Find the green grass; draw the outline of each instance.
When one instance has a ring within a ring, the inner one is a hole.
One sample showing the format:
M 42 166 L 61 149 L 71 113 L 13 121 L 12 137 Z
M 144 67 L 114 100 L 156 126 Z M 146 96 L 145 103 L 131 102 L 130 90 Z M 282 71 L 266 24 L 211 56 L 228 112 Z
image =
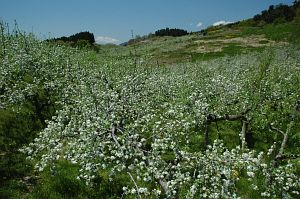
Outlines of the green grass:
M 263 32 L 266 36 L 268 38 L 275 41 L 286 41 L 292 43 L 297 43 L 297 45 L 300 41 L 300 23 L 296 22 L 291 22 L 287 23 L 272 25 L 267 25 L 263 28 Z
M 248 199 L 261 198 L 261 195 L 251 187 L 251 185 L 253 182 L 254 181 L 249 181 L 245 173 L 242 177 L 241 175 L 239 181 L 237 184 L 237 190 L 239 190 L 239 194 L 241 195 L 243 199 Z M 255 184 L 259 185 L 257 186 L 260 187 L 264 187 L 264 182 L 262 180 L 263 178 L 258 176 L 255 180 Z
M 88 189 L 82 181 L 75 179 L 78 174 L 78 166 L 72 165 L 67 162 L 62 161 L 57 164 L 55 172 L 51 172 L 49 168 L 43 173 L 40 180 L 36 183 L 35 187 L 32 192 L 27 198 L 34 199 L 42 198 L 49 199 L 70 198 L 75 198 L 79 199 L 88 198 Z
M 266 48 L 264 47 L 255 47 L 257 48 L 251 47 L 243 47 L 233 43 L 232 44 L 222 47 L 222 51 L 218 52 L 197 53 L 186 53 L 186 55 L 190 55 L 191 61 L 194 62 L 201 61 L 205 61 L 209 60 L 214 59 L 225 56 L 233 56 L 241 54 L 248 53 L 255 51 L 262 51 Z
M 300 38 L 300 24 L 299 20 L 294 20 L 296 21 L 282 23 L 274 24 L 268 24 L 261 27 L 253 26 L 237 27 L 241 29 L 241 34 L 244 38 L 245 37 L 253 35 L 265 35 L 266 38 L 275 41 L 280 42 L 278 41 L 283 41 L 296 44 L 299 44 Z
M 132 182 L 128 174 L 121 174 L 114 176 L 110 177 L 109 175 L 110 169 L 102 170 L 96 174 L 96 177 L 93 181 L 93 186 L 87 185 L 81 180 L 76 179 L 79 173 L 79 166 L 71 164 L 66 161 L 59 161 L 55 166 L 55 171 L 52 171 L 49 167 L 41 174 L 41 178 L 34 184 L 34 188 L 31 193 L 27 194 L 26 198 L 31 199 L 41 199 L 39 198 L 48 199 L 88 199 L 99 198 L 114 199 L 121 198 L 123 192 L 122 188 L 125 186 L 132 185 Z M 123 198 L 132 198 L 128 196 Z

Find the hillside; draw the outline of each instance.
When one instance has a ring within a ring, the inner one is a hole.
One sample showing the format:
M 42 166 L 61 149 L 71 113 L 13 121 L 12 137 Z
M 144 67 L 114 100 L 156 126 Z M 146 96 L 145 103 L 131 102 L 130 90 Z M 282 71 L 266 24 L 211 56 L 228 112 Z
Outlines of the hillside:
M 4 23 L 0 23 L 0 169 L 0 199 L 92 199 L 96 198 L 119 199 L 149 199 L 256 198 L 278 199 L 283 198 L 299 198 L 300 190 L 300 21 L 298 16 L 289 21 L 275 20 L 264 24 L 257 15 L 258 22 L 251 19 L 223 26 L 210 27 L 203 31 L 179 37 L 159 36 L 134 41 L 126 46 L 102 45 L 95 50 L 93 44 L 81 40 L 71 41 L 40 41 L 32 34 L 24 33 L 17 28 L 12 31 Z
M 258 24 L 252 19 L 245 20 L 234 24 L 213 27 L 209 27 L 201 32 L 196 32 L 189 35 L 178 37 L 165 36 L 161 37 L 152 37 L 144 39 L 139 39 L 135 42 L 131 41 L 128 46 L 116 46 L 102 47 L 102 53 L 106 56 L 131 56 L 152 58 L 153 60 L 163 64 L 166 63 L 173 63 L 190 61 L 205 60 L 226 55 L 233 55 L 245 53 L 253 51 L 261 51 L 267 48 L 274 47 L 280 47 L 292 44 L 299 45 L 300 41 L 300 15 L 299 14 L 291 21 L 281 21 L 268 24 Z M 297 7 L 297 13 L 299 13 L 299 7 Z

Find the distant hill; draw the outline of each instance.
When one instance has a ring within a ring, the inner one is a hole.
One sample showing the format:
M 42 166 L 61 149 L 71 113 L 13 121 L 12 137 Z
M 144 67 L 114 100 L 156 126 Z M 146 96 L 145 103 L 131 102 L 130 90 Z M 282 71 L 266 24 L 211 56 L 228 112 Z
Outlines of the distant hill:
M 257 14 L 250 19 L 246 19 L 242 21 L 238 21 L 233 23 L 220 25 L 216 26 L 211 26 L 198 32 L 193 33 L 199 33 L 203 35 L 206 35 L 208 31 L 218 28 L 223 27 L 235 27 L 241 24 L 244 26 L 255 27 L 260 27 L 264 26 L 268 24 L 280 24 L 293 21 L 296 18 L 300 16 L 300 1 L 296 0 L 291 6 L 282 4 L 276 5 L 270 5 L 268 9 L 264 10 L 259 14 Z M 147 35 L 142 36 L 138 36 L 134 39 L 130 39 L 129 41 L 124 43 L 124 44 L 128 45 L 148 39 L 154 36 L 158 37 L 165 36 L 184 36 L 190 34 L 185 30 L 177 28 L 166 28 L 164 29 L 157 30 L 154 34 L 150 33 Z
M 139 36 L 127 42 L 123 43 L 123 45 L 112 48 L 103 49 L 103 51 L 107 50 L 109 55 L 117 51 L 119 55 L 126 56 L 130 56 L 133 54 L 138 57 L 149 56 L 161 63 L 170 63 L 203 60 L 228 55 L 232 55 L 244 53 L 251 51 L 257 51 L 272 47 L 288 45 L 293 44 L 300 45 L 300 2 L 296 1 L 290 6 L 281 4 L 274 6 L 272 5 L 267 9 L 256 15 L 252 18 L 225 25 L 211 26 L 201 31 L 191 33 L 178 37 L 174 37 L 169 34 L 158 34 L 165 31 L 167 33 L 167 29 L 156 31 L 156 34 L 151 34 L 144 36 Z

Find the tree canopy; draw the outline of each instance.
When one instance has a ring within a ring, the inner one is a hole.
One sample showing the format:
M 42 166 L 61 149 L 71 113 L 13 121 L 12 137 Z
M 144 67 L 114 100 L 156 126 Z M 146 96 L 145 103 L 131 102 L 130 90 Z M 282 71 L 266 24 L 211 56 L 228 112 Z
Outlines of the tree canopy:
M 68 37 L 64 36 L 59 38 L 52 39 L 55 41 L 73 42 L 77 43 L 78 41 L 82 40 L 89 41 L 87 42 L 91 44 L 95 43 L 95 39 L 93 33 L 91 33 L 87 31 L 83 32 L 82 32 L 74 34 Z
M 174 37 L 187 35 L 189 33 L 186 30 L 174 28 L 175 29 L 166 28 L 164 29 L 162 29 L 155 31 L 155 36 L 174 36 Z
M 269 6 L 269 8 L 268 10 L 264 10 L 259 14 L 256 15 L 252 18 L 256 21 L 263 21 L 267 23 L 272 23 L 277 20 L 283 19 L 287 21 L 291 21 L 295 18 L 296 14 L 296 10 L 299 6 L 299 1 L 295 1 L 293 5 L 291 6 L 280 4 L 275 6 L 273 5 Z

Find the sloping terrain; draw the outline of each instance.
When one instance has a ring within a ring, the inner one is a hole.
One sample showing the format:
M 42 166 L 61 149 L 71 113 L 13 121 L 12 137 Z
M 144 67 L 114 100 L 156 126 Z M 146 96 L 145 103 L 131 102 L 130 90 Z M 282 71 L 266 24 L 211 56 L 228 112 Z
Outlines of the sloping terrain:
M 102 46 L 101 51 L 104 56 L 120 56 L 125 57 L 132 56 L 149 58 L 162 64 L 183 62 L 190 61 L 204 60 L 218 57 L 226 55 L 232 55 L 254 51 L 260 51 L 270 47 L 278 47 L 290 44 L 300 44 L 300 21 L 298 16 L 296 19 L 290 22 L 275 24 L 269 24 L 259 27 L 250 24 L 254 23 L 250 20 L 246 20 L 239 23 L 239 24 L 214 27 L 210 27 L 206 29 L 206 34 L 200 33 L 192 33 L 194 34 L 178 37 L 165 36 L 163 37 L 153 37 L 138 41 L 126 46 Z
M 1 23 L 0 50 L 0 198 L 56 199 L 133 198 L 161 199 L 166 198 L 299 198 L 300 192 L 300 94 L 300 42 L 299 18 L 292 21 L 253 26 L 251 19 L 232 25 L 207 28 L 205 32 L 179 37 L 153 37 L 133 42 L 127 46 L 101 45 L 99 53 L 86 45 L 73 47 L 68 44 L 39 41 L 31 34 L 26 34 L 17 30 L 10 32 Z

